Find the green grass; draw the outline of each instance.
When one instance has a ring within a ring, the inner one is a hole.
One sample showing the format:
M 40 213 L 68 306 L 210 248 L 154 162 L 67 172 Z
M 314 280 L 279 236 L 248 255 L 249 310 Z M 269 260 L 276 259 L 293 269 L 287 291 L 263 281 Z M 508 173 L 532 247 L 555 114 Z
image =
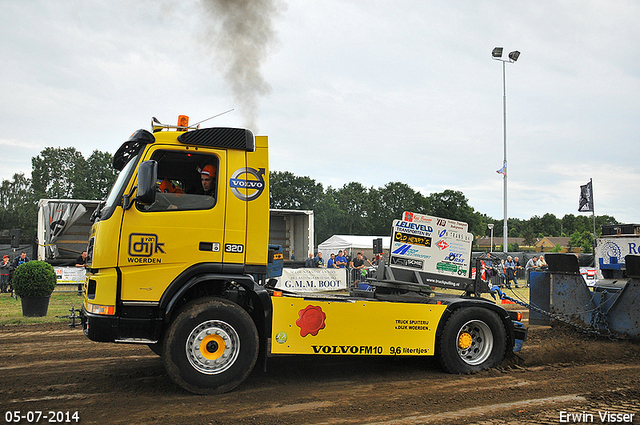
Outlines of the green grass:
M 78 295 L 77 292 L 54 292 L 51 296 L 46 317 L 23 317 L 22 310 L 21 300 L 4 293 L 0 294 L 0 325 L 30 324 L 39 323 L 70 322 L 70 319 L 62 318 L 58 318 L 55 316 L 68 316 L 70 313 L 69 309 L 73 306 L 77 309 L 81 308 L 83 297 Z

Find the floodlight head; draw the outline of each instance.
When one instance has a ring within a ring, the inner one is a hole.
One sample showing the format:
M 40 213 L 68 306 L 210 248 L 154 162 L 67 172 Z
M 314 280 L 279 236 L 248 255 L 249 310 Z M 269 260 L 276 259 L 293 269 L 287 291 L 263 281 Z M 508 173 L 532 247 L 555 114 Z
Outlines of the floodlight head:
M 491 230 L 494 228 L 494 224 L 493 223 L 489 223 L 488 225 L 487 223 L 488 228 Z
M 519 57 L 520 53 L 519 51 L 511 51 L 508 56 L 513 62 L 517 61 L 518 57 Z
M 500 58 L 502 57 L 503 49 L 502 47 L 495 47 L 492 52 L 492 57 L 495 58 Z

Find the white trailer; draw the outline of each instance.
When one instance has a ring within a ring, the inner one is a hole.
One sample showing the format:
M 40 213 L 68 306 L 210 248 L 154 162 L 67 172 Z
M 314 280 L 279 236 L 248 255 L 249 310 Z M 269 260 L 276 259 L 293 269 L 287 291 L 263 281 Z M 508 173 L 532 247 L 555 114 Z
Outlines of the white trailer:
M 89 238 L 89 234 L 91 227 L 91 216 L 101 201 L 93 200 L 53 199 L 41 199 L 38 204 L 37 241 L 38 245 L 37 254 L 37 260 L 50 262 L 54 265 L 74 265 L 75 259 L 86 249 Z
M 270 209 L 270 220 L 269 243 L 273 245 L 280 245 L 283 249 L 283 259 L 286 261 L 304 261 L 309 253 L 314 251 L 314 212 L 311 210 L 296 210 Z

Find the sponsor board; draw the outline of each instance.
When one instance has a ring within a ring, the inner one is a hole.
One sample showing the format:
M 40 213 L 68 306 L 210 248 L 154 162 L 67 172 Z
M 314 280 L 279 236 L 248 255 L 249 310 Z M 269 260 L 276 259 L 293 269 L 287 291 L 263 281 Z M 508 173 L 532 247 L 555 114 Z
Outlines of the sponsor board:
M 319 292 L 343 290 L 347 289 L 347 269 L 306 268 L 294 269 L 282 268 L 282 276 L 278 278 L 278 282 L 275 289 L 291 292 Z
M 54 269 L 57 279 L 57 283 L 84 283 L 85 279 L 85 275 L 86 271 L 84 267 L 55 267 Z
M 402 218 L 409 218 L 414 221 L 400 220 L 394 220 L 393 225 L 390 264 L 395 266 L 448 276 L 467 276 L 470 270 L 471 252 L 473 237 L 470 233 L 466 232 L 467 224 L 461 222 L 405 212 Z

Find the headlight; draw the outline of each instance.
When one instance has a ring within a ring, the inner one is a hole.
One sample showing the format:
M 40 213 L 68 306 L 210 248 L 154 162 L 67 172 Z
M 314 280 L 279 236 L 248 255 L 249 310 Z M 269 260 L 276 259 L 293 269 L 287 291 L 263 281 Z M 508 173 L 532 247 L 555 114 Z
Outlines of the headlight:
M 97 305 L 89 303 L 88 304 L 88 309 L 87 307 L 88 312 L 95 314 L 106 315 L 114 315 L 115 311 L 115 306 L 101 305 Z

